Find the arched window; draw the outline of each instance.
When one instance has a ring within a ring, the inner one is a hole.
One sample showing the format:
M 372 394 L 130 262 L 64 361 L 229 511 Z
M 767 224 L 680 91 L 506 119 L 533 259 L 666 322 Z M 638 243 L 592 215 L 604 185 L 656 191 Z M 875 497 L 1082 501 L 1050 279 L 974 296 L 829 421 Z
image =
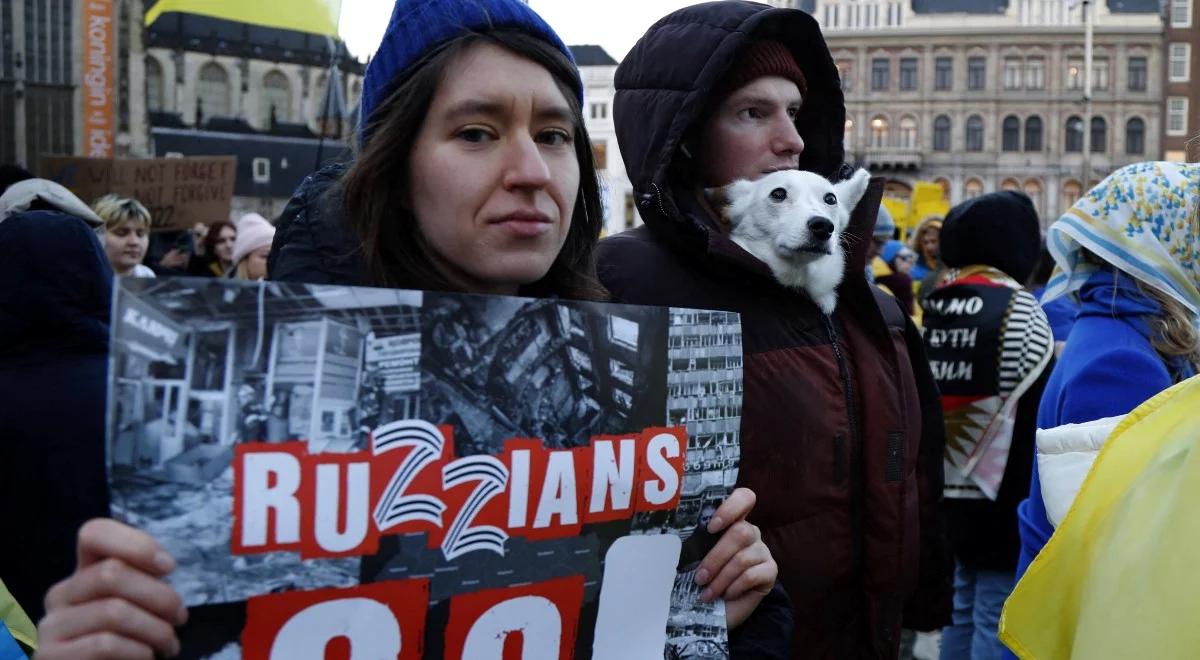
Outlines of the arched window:
M 163 108 L 163 74 L 161 66 L 155 57 L 150 56 L 146 56 L 145 61 L 145 77 L 147 110 L 152 112 L 161 111 Z
M 911 116 L 904 116 L 900 122 L 900 148 L 915 149 L 918 145 L 918 133 L 917 122 L 915 118 Z
M 1025 146 L 1024 148 L 1026 152 L 1038 152 L 1042 151 L 1042 143 L 1043 127 L 1042 118 L 1035 116 L 1027 118 L 1025 125 Z
M 1125 140 L 1125 150 L 1126 154 L 1135 155 L 1140 155 L 1145 153 L 1145 122 L 1141 118 L 1135 117 L 1128 120 L 1126 125 Z
M 877 116 L 871 120 L 871 146 L 877 149 L 886 147 L 888 143 L 888 132 L 889 128 L 887 119 L 881 116 Z
M 979 179 L 971 178 L 966 181 L 964 185 L 964 197 L 967 199 L 971 199 L 980 196 L 983 192 L 983 183 Z
M 198 106 L 205 118 L 216 116 L 228 116 L 230 112 L 230 93 L 228 75 L 225 69 L 215 62 L 208 62 L 199 70 L 199 78 L 196 92 L 197 96 Z
M 1090 148 L 1093 153 L 1103 153 L 1107 152 L 1107 121 L 1102 117 L 1097 116 L 1091 119 L 1091 141 Z
M 966 151 L 978 152 L 983 151 L 984 139 L 984 123 L 982 118 L 978 115 L 973 115 L 967 120 L 966 127 Z
M 1019 191 L 1021 188 L 1020 183 L 1016 179 L 1010 178 L 1006 178 L 1001 182 L 1000 189 L 1006 191 Z
M 934 122 L 933 147 L 934 151 L 949 151 L 951 140 L 951 119 L 946 115 L 939 115 Z
M 1068 153 L 1081 153 L 1083 150 L 1083 120 L 1077 116 L 1070 116 L 1066 122 L 1065 141 L 1065 151 Z
M 1038 180 L 1030 179 L 1025 181 L 1023 189 L 1026 195 L 1030 197 L 1040 216 L 1043 203 L 1042 195 L 1043 189 L 1042 185 Z
M 292 109 L 290 84 L 286 76 L 278 70 L 274 70 L 267 73 L 263 79 L 263 87 L 260 106 L 262 114 L 261 119 L 263 127 L 270 127 L 272 116 L 276 121 L 285 122 L 290 122 L 292 118 Z
M 1077 181 L 1073 180 L 1069 180 L 1063 183 L 1062 192 L 1062 201 L 1064 210 L 1073 206 L 1078 200 L 1082 193 L 1082 185 Z
M 1020 150 L 1020 120 L 1015 116 L 1010 115 L 1004 118 L 1002 125 L 1002 150 L 1006 152 L 1015 152 Z

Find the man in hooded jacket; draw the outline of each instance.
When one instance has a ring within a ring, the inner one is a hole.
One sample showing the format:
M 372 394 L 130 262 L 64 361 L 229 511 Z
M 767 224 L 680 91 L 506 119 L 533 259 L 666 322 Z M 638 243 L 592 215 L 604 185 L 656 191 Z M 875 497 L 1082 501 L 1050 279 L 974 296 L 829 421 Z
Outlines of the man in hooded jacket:
M 941 518 L 943 431 L 939 399 L 916 328 L 890 297 L 869 285 L 865 276 L 866 251 L 882 193 L 882 181 L 873 181 L 846 228 L 847 261 L 836 312 L 826 317 L 806 294 L 778 285 L 767 266 L 730 241 L 701 190 L 786 167 L 810 170 L 835 180 L 846 176 L 842 147 L 844 104 L 837 72 L 814 18 L 803 12 L 746 2 L 716 2 L 687 7 L 662 18 L 640 39 L 616 71 L 616 133 L 645 225 L 602 242 L 599 249 L 600 278 L 618 302 L 731 310 L 741 313 L 744 345 L 744 393 L 740 482 L 758 495 L 752 517 L 779 565 L 780 580 L 793 602 L 793 658 L 896 657 L 902 627 L 929 631 L 949 622 L 951 565 Z
M 42 617 L 44 595 L 50 586 L 75 569 L 75 537 L 83 521 L 110 513 L 104 457 L 104 428 L 112 270 L 94 229 L 104 224 L 85 204 L 63 187 L 12 167 L 0 168 L 0 314 L 0 502 L 4 503 L 5 540 L 0 545 L 0 578 L 34 621 Z

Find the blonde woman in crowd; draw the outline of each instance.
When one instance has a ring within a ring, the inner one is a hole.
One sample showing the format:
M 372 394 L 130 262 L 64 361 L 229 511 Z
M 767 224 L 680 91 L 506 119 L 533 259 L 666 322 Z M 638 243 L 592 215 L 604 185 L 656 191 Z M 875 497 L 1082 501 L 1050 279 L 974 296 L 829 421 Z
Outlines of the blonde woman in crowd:
M 154 271 L 142 264 L 149 245 L 149 232 L 151 224 L 151 215 L 144 205 L 134 199 L 113 194 L 107 194 L 97 199 L 91 207 L 104 222 L 102 241 L 110 264 L 116 276 L 155 277 Z

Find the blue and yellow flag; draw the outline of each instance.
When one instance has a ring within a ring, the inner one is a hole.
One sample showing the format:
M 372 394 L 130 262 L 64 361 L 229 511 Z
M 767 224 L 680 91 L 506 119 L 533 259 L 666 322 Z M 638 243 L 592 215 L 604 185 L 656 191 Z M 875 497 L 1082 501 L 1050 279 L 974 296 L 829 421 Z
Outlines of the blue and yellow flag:
M 1006 602 L 1000 624 L 1000 639 L 1021 658 L 1036 660 L 1130 658 L 1162 660 L 1196 658 L 1200 650 L 1200 627 L 1197 623 L 1197 596 L 1200 592 L 1200 571 L 1196 568 L 1200 536 L 1200 515 L 1195 514 L 1200 497 L 1200 429 L 1196 411 L 1200 406 L 1200 377 L 1194 377 L 1156 396 L 1131 412 L 1109 437 L 1067 515 Z
M 37 636 L 36 627 L 13 597 L 1 580 L 0 583 L 0 660 L 8 660 L 12 658 L 25 658 L 24 650 L 17 645 L 18 641 L 30 650 L 36 650 L 37 644 Z
M 278 28 L 337 37 L 341 0 L 185 0 L 160 0 L 145 12 L 144 24 L 149 27 L 163 12 L 183 12 L 268 27 Z

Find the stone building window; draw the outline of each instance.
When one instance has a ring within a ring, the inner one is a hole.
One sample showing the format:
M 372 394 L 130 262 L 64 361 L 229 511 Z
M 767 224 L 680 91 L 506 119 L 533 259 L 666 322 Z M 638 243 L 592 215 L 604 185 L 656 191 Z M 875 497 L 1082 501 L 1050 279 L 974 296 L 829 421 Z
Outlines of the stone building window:
M 900 120 L 899 129 L 899 147 L 907 149 L 916 149 L 918 142 L 918 128 L 916 119 L 911 116 L 905 116 Z
M 1015 152 L 1020 150 L 1020 121 L 1016 116 L 1010 115 L 1003 120 L 1002 129 L 1002 150 L 1006 152 Z
M 205 118 L 219 115 L 227 117 L 230 113 L 230 93 L 228 75 L 223 67 L 213 62 L 208 62 L 200 69 L 197 86 L 198 122 L 201 114 Z
M 1094 117 L 1091 119 L 1090 132 L 1090 150 L 1094 153 L 1103 153 L 1107 152 L 1107 121 L 1102 117 Z
M 1066 78 L 1066 86 L 1068 90 L 1082 90 L 1084 86 L 1083 73 L 1084 66 L 1082 58 L 1070 58 L 1067 63 Z
M 1083 120 L 1077 116 L 1070 116 L 1066 123 L 1064 151 L 1068 153 L 1081 153 L 1083 150 Z
M 945 115 L 940 115 L 934 120 L 933 135 L 933 150 L 945 152 L 950 150 L 951 134 L 951 121 L 949 117 Z
M 899 84 L 901 90 L 916 90 L 918 87 L 918 62 L 916 58 L 901 58 L 899 72 L 900 77 Z
M 951 57 L 937 57 L 935 60 L 935 90 L 944 91 L 953 89 L 953 61 Z
M 1125 139 L 1125 153 L 1131 155 L 1140 155 L 1145 153 L 1145 122 L 1140 118 L 1135 117 L 1128 120 L 1126 124 Z
M 145 56 L 145 80 L 147 109 L 153 113 L 164 110 L 163 87 L 163 73 L 162 68 L 157 59 L 151 56 Z
M 881 149 L 887 146 L 888 142 L 888 134 L 889 128 L 887 119 L 881 116 L 877 116 L 871 120 L 871 146 L 877 149 Z
M 1045 89 L 1045 60 L 1039 57 L 1037 58 L 1032 58 L 1026 61 L 1025 81 L 1027 90 L 1041 90 Z
M 874 58 L 872 62 L 871 89 L 874 91 L 886 91 L 890 85 L 890 61 L 886 58 Z
M 1025 126 L 1025 152 L 1038 152 L 1042 151 L 1043 122 L 1040 117 L 1035 116 L 1027 118 Z
M 984 139 L 984 123 L 982 118 L 978 115 L 972 115 L 966 122 L 966 151 L 978 152 L 983 151 Z
M 964 197 L 967 199 L 971 199 L 980 196 L 983 192 L 983 184 L 979 179 L 971 178 L 966 181 L 964 185 Z
M 854 87 L 853 72 L 852 62 L 844 60 L 838 60 L 837 65 L 840 80 L 843 91 L 852 91 Z
M 1130 91 L 1146 91 L 1148 84 L 1148 67 L 1147 58 L 1143 56 L 1135 56 L 1129 58 L 1128 65 L 1127 86 Z
M 968 58 L 968 90 L 982 90 L 986 88 L 986 58 L 982 56 L 977 56 Z
M 1110 67 L 1108 58 L 1095 58 L 1093 61 L 1093 90 L 1105 90 L 1109 89 Z
M 262 126 L 271 127 L 275 121 L 286 122 L 292 121 L 290 84 L 286 76 L 278 70 L 274 70 L 267 73 L 263 79 L 263 87 L 261 104 L 262 110 Z
M 1017 90 L 1022 88 L 1022 74 L 1023 64 L 1020 58 L 1012 57 L 1008 57 L 1004 59 L 1003 72 L 1004 88 L 1007 90 Z

